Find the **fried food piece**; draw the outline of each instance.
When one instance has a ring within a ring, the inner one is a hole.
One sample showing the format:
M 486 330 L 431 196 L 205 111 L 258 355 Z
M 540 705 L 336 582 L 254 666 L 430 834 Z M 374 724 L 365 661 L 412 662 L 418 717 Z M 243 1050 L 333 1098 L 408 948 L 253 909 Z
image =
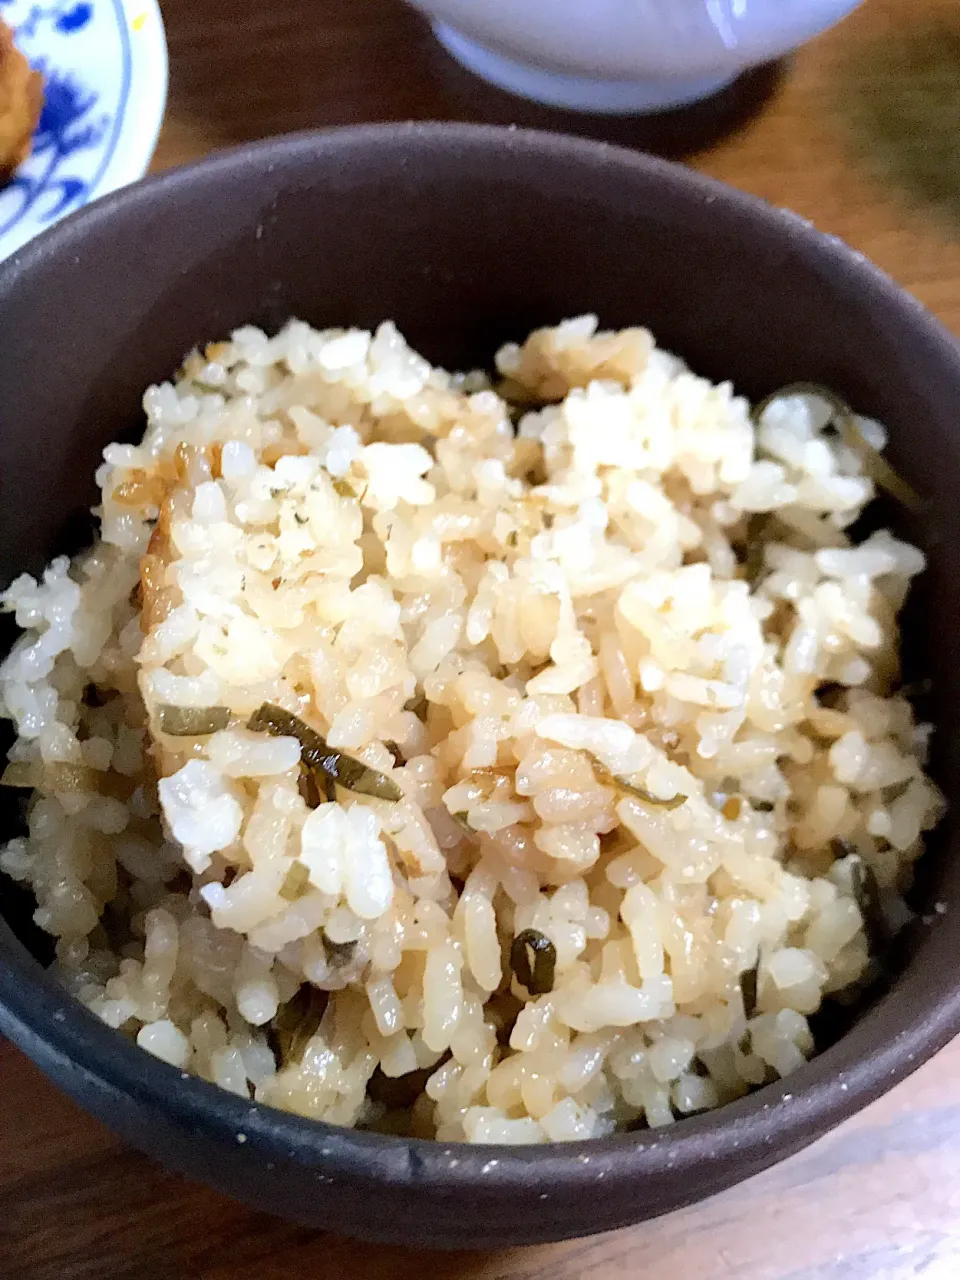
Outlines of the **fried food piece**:
M 12 31 L 0 18 L 0 179 L 10 174 L 30 153 L 32 135 L 38 121 L 43 103 L 42 77 L 40 73 L 32 70 L 26 58 L 15 45 Z

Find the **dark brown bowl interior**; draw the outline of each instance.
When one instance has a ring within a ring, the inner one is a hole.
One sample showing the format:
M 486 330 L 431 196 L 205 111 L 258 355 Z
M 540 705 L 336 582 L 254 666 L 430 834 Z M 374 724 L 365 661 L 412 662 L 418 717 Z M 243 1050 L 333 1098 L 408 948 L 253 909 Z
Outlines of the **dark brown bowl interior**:
M 699 371 L 756 397 L 794 378 L 824 382 L 891 426 L 893 462 L 929 500 L 925 516 L 908 531 L 924 543 L 931 559 L 908 638 L 911 666 L 935 681 L 935 773 L 957 809 L 960 688 L 960 550 L 955 513 L 960 486 L 960 356 L 952 339 L 916 304 L 860 258 L 799 220 L 676 168 L 624 151 L 547 135 L 456 126 L 391 126 L 295 137 L 231 152 L 129 189 L 70 219 L 0 268 L 0 583 L 88 535 L 93 472 L 104 443 L 140 432 L 142 390 L 174 369 L 188 348 L 252 320 L 273 329 L 292 314 L 318 325 L 370 325 L 390 316 L 431 360 L 466 368 L 535 326 L 593 309 L 608 327 L 643 322 Z M 800 1148 L 901 1079 L 960 1028 L 956 957 L 960 952 L 960 878 L 956 826 L 949 818 L 934 843 L 916 891 L 921 911 L 943 900 L 948 912 L 912 930 L 899 958 L 900 972 L 836 1043 L 786 1081 L 712 1114 L 596 1143 L 536 1148 L 472 1148 L 385 1138 L 308 1122 L 230 1096 L 150 1058 L 67 999 L 15 935 L 40 948 L 24 900 L 5 885 L 0 900 L 10 924 L 0 924 L 0 1026 L 60 1085 L 129 1140 L 171 1165 L 267 1210 L 370 1238 L 453 1246 L 500 1246 L 590 1233 L 635 1222 L 713 1193 Z

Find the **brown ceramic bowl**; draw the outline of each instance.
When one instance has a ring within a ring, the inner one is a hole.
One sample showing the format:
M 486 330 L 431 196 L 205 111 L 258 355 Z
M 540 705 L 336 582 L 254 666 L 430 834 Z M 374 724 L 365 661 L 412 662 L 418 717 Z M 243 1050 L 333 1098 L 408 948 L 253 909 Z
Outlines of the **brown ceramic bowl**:
M 131 187 L 69 219 L 0 268 L 0 582 L 90 535 L 75 519 L 94 500 L 93 473 L 104 443 L 139 433 L 141 391 L 170 372 L 189 348 L 248 320 L 275 327 L 293 314 L 316 325 L 371 324 L 390 316 L 430 359 L 465 368 L 533 327 L 592 309 L 611 327 L 642 321 L 698 370 L 756 397 L 794 378 L 824 382 L 892 427 L 892 461 L 929 502 L 915 530 L 931 557 L 908 636 L 909 662 L 935 682 L 935 775 L 960 809 L 960 546 L 955 515 L 960 485 L 960 352 L 934 320 L 862 258 L 799 220 L 687 172 L 639 155 L 555 136 L 457 126 L 392 126 L 292 137 L 241 149 Z M 960 853 L 956 825 L 949 818 L 932 844 L 916 889 L 916 906 L 935 920 L 908 931 L 888 966 L 891 978 L 855 1018 L 819 1025 L 823 1052 L 794 1075 L 730 1106 L 670 1127 L 588 1143 L 524 1148 L 474 1148 L 383 1137 L 315 1123 L 247 1102 L 179 1073 L 128 1043 L 66 997 L 34 956 L 45 954 L 26 902 L 7 884 L 0 895 L 0 1027 L 69 1093 L 129 1141 L 169 1164 L 267 1211 L 369 1238 L 466 1248 L 551 1240 L 624 1226 L 712 1194 L 795 1152 L 902 1079 L 960 1029 Z

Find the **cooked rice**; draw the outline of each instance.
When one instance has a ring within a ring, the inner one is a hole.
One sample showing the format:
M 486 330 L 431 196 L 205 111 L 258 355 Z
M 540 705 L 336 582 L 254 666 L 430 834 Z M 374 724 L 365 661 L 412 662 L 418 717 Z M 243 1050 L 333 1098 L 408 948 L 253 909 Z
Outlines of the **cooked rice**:
M 143 443 L 109 445 L 100 468 L 102 540 L 87 554 L 14 581 L 2 600 L 26 632 L 0 670 L 0 710 L 18 729 L 6 782 L 33 785 L 26 836 L 6 845 L 0 866 L 37 895 L 36 922 L 54 936 L 62 980 L 92 1011 L 158 1057 L 242 1095 L 325 1121 L 456 1141 L 521 1143 L 597 1136 L 714 1107 L 800 1065 L 815 1049 L 807 1020 L 826 999 L 869 980 L 871 959 L 855 878 L 871 868 L 891 924 L 942 799 L 923 771 L 929 732 L 899 695 L 897 614 L 923 554 L 883 531 L 854 546 L 845 533 L 874 494 L 860 458 L 828 428 L 828 406 L 812 395 L 775 400 L 755 427 L 745 400 L 694 375 L 639 328 L 604 334 L 585 316 L 500 350 L 497 381 L 430 368 L 387 322 L 372 335 L 289 324 L 273 339 L 250 327 L 189 357 L 175 381 L 148 389 Z M 262 703 L 278 704 L 403 788 L 398 804 L 340 790 L 319 805 L 302 782 L 299 742 L 245 727 Z M 552 989 L 533 996 L 510 970 L 512 940 L 527 929 L 555 954 Z M 197 738 L 160 732 L 160 708 L 230 708 L 229 726 Z M 865 439 L 882 448 L 883 428 L 858 418 Z

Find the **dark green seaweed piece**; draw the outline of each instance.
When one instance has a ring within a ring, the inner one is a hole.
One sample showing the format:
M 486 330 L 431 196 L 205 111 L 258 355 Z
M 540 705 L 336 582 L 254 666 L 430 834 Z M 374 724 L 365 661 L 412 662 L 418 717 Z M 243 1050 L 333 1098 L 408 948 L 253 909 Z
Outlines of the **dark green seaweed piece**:
M 384 1106 L 390 1111 L 409 1110 L 424 1091 L 426 1084 L 430 1077 L 439 1067 L 439 1063 L 432 1066 L 415 1070 L 398 1077 L 388 1077 L 378 1065 L 368 1083 L 367 1092 L 371 1100 Z M 449 1052 L 444 1056 L 449 1059 Z
M 299 792 L 304 801 L 310 809 L 316 809 L 322 802 L 322 798 L 318 787 L 317 778 L 314 772 L 301 764 L 301 768 L 298 783 Z
M 203 736 L 215 733 L 227 727 L 231 714 L 230 709 L 224 706 L 196 707 L 182 707 L 170 704 L 161 704 L 157 709 L 157 718 L 160 731 L 171 736 Z
M 329 999 L 329 993 L 321 990 L 307 982 L 302 985 L 294 996 L 279 1008 L 268 1029 L 268 1042 L 276 1058 L 278 1067 L 299 1062 L 310 1040 L 318 1030 Z
M 649 807 L 667 810 L 674 810 L 684 804 L 689 796 L 682 794 L 678 794 L 668 799 L 663 799 L 638 786 L 622 776 L 613 774 L 591 753 L 587 752 L 595 771 L 601 781 L 605 781 L 640 801 Z
M 119 695 L 116 690 L 101 688 L 91 681 L 85 686 L 82 696 L 82 700 L 85 706 L 96 708 L 103 707 Z
M 493 995 L 484 1010 L 487 1023 L 493 1026 L 497 1036 L 498 1043 L 503 1046 L 508 1045 L 517 1018 L 524 1006 L 523 1002 L 509 990 L 503 990 Z
M 833 710 L 841 709 L 840 705 L 848 691 L 848 687 L 837 682 L 827 681 L 820 685 L 815 691 L 815 695 L 820 706 Z
M 467 835 L 473 835 L 477 834 L 475 828 L 469 823 L 466 810 L 449 814 Z
M 525 929 L 513 939 L 510 955 L 511 967 L 519 982 L 533 995 L 545 994 L 553 990 L 556 962 L 556 948 L 547 936 L 535 929 Z
M 337 784 L 358 794 L 393 802 L 401 800 L 403 795 L 401 788 L 390 778 L 353 757 L 328 746 L 323 737 L 296 715 L 274 704 L 264 703 L 251 717 L 247 726 L 251 730 L 268 732 L 276 736 L 294 736 L 300 743 L 302 760 L 305 765 L 322 775 L 328 798 L 335 798 L 335 791 L 331 794 L 332 785 Z
M 744 580 L 753 585 L 757 582 L 764 569 L 765 559 L 765 543 L 762 536 L 770 520 L 768 513 L 753 513 L 748 517 L 745 536 Z
M 756 1012 L 758 1000 L 759 962 L 752 968 L 741 972 L 739 976 L 739 983 L 743 1002 L 745 1017 L 749 1020 Z
M 358 943 L 355 939 L 340 943 L 332 941 L 325 932 L 321 932 L 321 938 L 327 961 L 335 968 L 341 968 L 353 961 L 356 955 Z
M 883 949 L 890 940 L 890 929 L 881 905 L 879 886 L 873 869 L 867 865 L 859 855 L 854 855 L 851 867 L 851 884 L 854 898 L 863 920 L 864 930 L 870 951 L 875 953 Z
M 830 389 L 817 383 L 798 381 L 781 387 L 763 399 L 753 408 L 751 418 L 757 424 L 768 406 L 778 399 L 796 395 L 811 395 L 825 401 L 832 410 L 831 421 L 846 446 L 859 456 L 866 473 L 874 482 L 909 510 L 917 510 L 922 504 L 918 495 L 877 450 L 866 440 L 856 422 L 853 412 L 848 404 Z

